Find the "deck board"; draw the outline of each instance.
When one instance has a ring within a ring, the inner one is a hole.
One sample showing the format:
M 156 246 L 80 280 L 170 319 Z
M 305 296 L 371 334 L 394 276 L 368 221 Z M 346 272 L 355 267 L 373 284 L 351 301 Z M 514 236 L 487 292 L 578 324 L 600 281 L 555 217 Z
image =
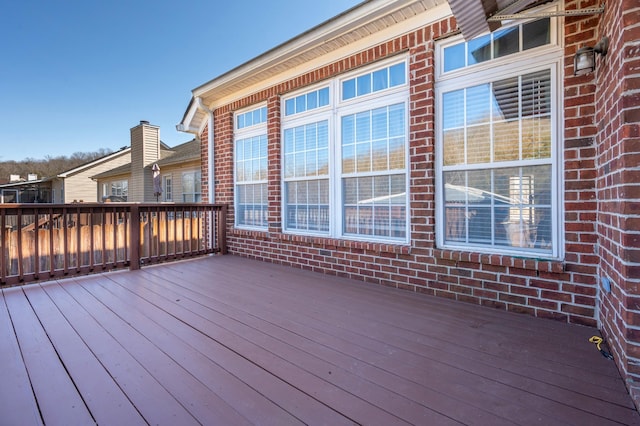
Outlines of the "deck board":
M 5 291 L 5 300 L 9 310 L 26 369 L 27 369 L 38 405 L 43 417 L 53 424 L 69 424 L 86 425 L 93 424 L 94 420 L 64 366 L 59 361 L 58 355 L 21 289 Z
M 144 424 L 143 419 L 133 405 L 57 308 L 53 302 L 40 286 L 29 286 L 25 288 L 25 293 L 38 318 L 65 367 L 74 384 L 82 396 L 93 417 L 98 424 L 124 424 L 131 425 Z M 115 405 L 119 410 L 112 410 Z
M 0 412 L 5 423 L 14 425 L 29 424 L 42 424 L 39 411 L 26 368 L 5 301 L 4 292 L 0 292 Z M 18 289 L 12 289 L 14 293 Z
M 436 383 L 435 391 L 455 395 L 458 390 L 450 390 L 452 380 L 466 384 L 465 403 L 474 404 L 479 408 L 484 406 L 488 402 L 484 394 L 489 390 L 492 397 L 499 396 L 509 400 L 517 399 L 522 401 L 522 410 L 511 404 L 507 412 L 501 412 L 511 421 L 541 419 L 546 419 L 545 411 L 551 406 L 555 406 L 559 413 L 563 412 L 562 420 L 566 421 L 583 419 L 587 420 L 592 417 L 582 411 L 586 410 L 597 415 L 602 408 L 606 409 L 610 406 L 597 398 L 593 398 L 557 387 L 550 387 L 524 376 L 508 373 L 492 365 L 479 366 L 477 362 L 472 359 L 442 362 L 447 355 L 434 353 L 431 358 L 424 358 L 424 347 L 413 345 L 415 337 L 412 333 L 405 334 L 396 324 L 388 324 L 385 329 L 380 320 L 381 314 L 372 315 L 365 311 L 367 319 L 360 324 L 353 315 L 344 318 L 336 317 L 335 304 L 322 306 L 320 310 L 324 315 L 333 319 L 331 330 L 339 329 L 347 324 L 351 325 L 356 331 L 372 325 L 381 330 L 377 336 L 381 340 L 388 336 L 403 339 L 411 354 L 419 353 L 422 359 L 414 362 L 411 368 L 407 368 L 409 378 L 417 372 L 422 373 L 422 380 Z M 247 309 L 254 315 L 263 310 L 262 306 L 272 304 L 277 298 L 279 307 L 284 304 L 289 311 L 293 308 L 287 301 L 296 301 L 301 299 L 290 294 L 269 295 L 274 289 L 253 285 L 251 291 L 238 292 L 231 296 L 225 295 L 224 299 L 242 298 L 243 304 L 252 303 Z M 278 312 L 272 315 L 272 322 L 286 316 L 287 312 Z M 351 340 L 365 341 L 367 337 L 361 336 L 357 338 L 352 335 Z M 188 282 L 190 278 L 181 270 L 181 278 Z M 216 290 L 229 293 L 234 291 L 226 287 Z M 378 376 L 376 381 L 385 383 L 390 381 Z M 195 294 L 194 299 L 202 299 L 205 294 Z M 305 321 L 303 315 L 296 320 L 300 324 Z M 299 335 L 309 336 L 309 332 L 302 330 Z M 620 409 L 623 420 L 627 409 Z M 299 312 L 309 312 L 303 305 Z M 347 342 L 339 346 L 344 349 L 349 346 Z M 424 366 L 428 364 L 432 367 L 428 371 Z M 163 271 L 162 277 L 168 277 L 167 272 Z M 352 359 L 343 364 L 354 363 Z M 260 279 L 253 276 L 250 281 Z M 368 374 L 377 373 L 369 369 Z M 315 347 L 313 352 L 317 352 L 320 348 Z M 204 288 L 204 284 L 194 284 Z M 608 397 L 610 391 L 603 394 Z M 392 350 L 397 350 L 401 343 Z M 324 358 L 331 358 L 325 353 Z M 391 368 L 396 364 L 391 361 Z M 290 341 L 290 337 L 282 340 Z M 477 412 L 471 416 L 478 416 Z M 318 321 L 322 318 L 313 318 Z
M 3 290 L 0 300 L 0 372 L 11 372 L 11 392 L 3 386 L 0 395 L 9 395 L 9 403 L 0 398 L 0 418 L 12 424 L 66 423 L 149 424 L 492 424 L 640 424 L 640 419 L 613 363 L 601 356 L 587 339 L 598 330 L 515 314 L 232 256 L 218 256 L 148 267 L 138 271 L 117 272 Z M 62 384 L 62 394 L 51 395 L 50 388 Z M 59 407 L 52 402 L 62 396 L 67 404 Z M 20 413 L 6 416 L 12 407 L 21 407 Z M 48 378 L 42 371 L 50 368 L 53 374 Z

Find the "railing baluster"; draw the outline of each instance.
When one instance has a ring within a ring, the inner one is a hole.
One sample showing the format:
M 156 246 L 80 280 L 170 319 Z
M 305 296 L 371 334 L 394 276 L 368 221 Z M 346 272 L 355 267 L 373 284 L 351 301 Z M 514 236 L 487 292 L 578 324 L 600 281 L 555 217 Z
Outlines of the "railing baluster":
M 49 207 L 49 226 L 48 224 L 49 232 L 49 276 L 52 277 L 54 276 L 55 268 L 54 261 L 55 263 L 54 244 L 54 209 Z
M 9 231 L 7 231 L 5 210 L 1 208 L 0 213 L 0 237 L 1 245 L 2 249 L 0 255 L 0 285 L 6 283 L 8 273 L 7 268 L 7 260 L 9 260 L 10 247 L 9 246 L 9 237 L 12 233 Z M 6 258 L 4 257 L 6 252 Z
M 124 265 L 134 270 L 148 264 L 212 253 L 226 253 L 226 205 L 180 204 L 127 204 L 111 205 L 82 203 L 75 205 L 0 205 L 0 286 L 19 284 L 30 281 L 111 269 Z M 118 250 L 124 251 L 124 260 L 119 255 Z M 113 226 L 112 231 L 107 230 L 107 226 Z M 117 224 L 121 215 L 122 224 Z M 145 233 L 143 225 L 148 226 Z

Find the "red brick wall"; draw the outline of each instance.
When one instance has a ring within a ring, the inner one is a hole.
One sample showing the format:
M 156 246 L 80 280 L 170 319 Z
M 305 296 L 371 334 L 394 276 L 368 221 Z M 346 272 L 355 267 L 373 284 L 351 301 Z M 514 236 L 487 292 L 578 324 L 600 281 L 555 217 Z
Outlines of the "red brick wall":
M 454 33 L 456 27 L 453 18 L 430 26 L 260 92 L 215 111 L 216 141 L 216 201 L 230 204 L 228 247 L 231 253 L 405 289 L 510 311 L 581 324 L 596 325 L 596 296 L 598 269 L 598 255 L 596 247 L 596 162 L 595 85 L 587 78 L 574 78 L 572 74 L 573 54 L 583 38 L 594 39 L 598 19 L 585 18 L 579 22 L 567 20 L 566 30 L 567 40 L 565 53 L 566 73 L 564 92 L 566 126 L 564 145 L 565 170 L 566 254 L 564 261 L 549 261 L 436 249 L 435 244 L 434 192 L 434 39 Z M 280 208 L 280 157 L 279 96 L 288 92 L 396 54 L 407 52 L 410 59 L 410 174 L 411 246 L 356 242 L 315 237 L 285 235 L 281 231 Z M 267 102 L 269 114 L 269 168 L 270 212 L 268 233 L 233 229 L 233 209 L 232 112 L 258 102 Z
M 605 12 L 598 22 L 592 41 L 597 41 L 603 36 L 608 36 L 610 41 L 609 51 L 606 56 L 597 58 L 597 70 L 584 82 L 595 86 L 595 116 L 598 213 L 597 218 L 598 252 L 601 278 L 610 280 L 612 289 L 608 292 L 600 285 L 599 305 L 600 309 L 599 322 L 636 404 L 640 406 L 640 318 L 640 97 L 640 2 L 636 0 L 607 1 Z

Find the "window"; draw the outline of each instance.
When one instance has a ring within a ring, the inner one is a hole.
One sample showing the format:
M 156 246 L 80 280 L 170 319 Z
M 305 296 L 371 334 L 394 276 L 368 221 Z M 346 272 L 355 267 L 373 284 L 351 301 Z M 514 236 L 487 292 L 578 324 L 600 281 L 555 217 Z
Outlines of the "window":
M 551 40 L 551 18 L 546 18 L 503 29 L 477 38 L 467 42 L 462 41 L 448 46 L 443 49 L 443 55 L 442 66 L 445 73 L 513 54 L 549 44 Z
M 261 107 L 249 111 L 237 114 L 234 143 L 235 167 L 235 216 L 236 226 L 267 228 L 267 209 L 268 205 L 267 188 L 267 146 L 266 123 L 266 107 Z M 240 117 L 264 117 L 263 121 L 242 127 Z
M 182 175 L 182 198 L 183 202 L 188 203 L 197 203 L 201 201 L 201 171 L 194 171 L 192 172 L 184 172 Z
M 324 88 L 299 95 L 295 97 L 286 100 L 284 112 L 285 116 L 289 116 L 323 107 L 329 105 L 329 87 L 324 87 Z
M 173 201 L 172 175 L 166 175 L 164 176 L 163 177 L 163 199 L 168 202 Z
M 443 47 L 445 65 L 459 62 L 458 72 L 440 78 L 436 85 L 438 120 L 437 173 L 437 240 L 439 246 L 501 253 L 511 252 L 558 257 L 558 195 L 557 136 L 558 96 L 557 71 L 561 66 L 561 51 L 551 46 L 545 54 L 538 53 L 535 58 L 522 49 L 522 35 L 549 43 L 549 19 L 505 29 L 497 33 Z M 489 63 L 481 71 L 468 71 L 464 67 L 470 65 L 470 58 L 465 52 L 476 51 L 483 42 L 488 50 L 481 58 Z M 508 64 L 498 62 L 493 67 L 490 62 L 502 53 L 511 55 Z M 538 37 L 530 33 L 539 30 Z
M 329 142 L 328 119 L 290 128 L 284 130 L 284 175 L 285 185 L 284 196 L 286 209 L 285 228 L 291 230 L 302 230 L 319 231 L 325 233 L 329 233 Z
M 262 124 L 267 122 L 267 110 L 266 106 L 236 115 L 236 128 L 237 130 L 248 128 Z
M 127 201 L 128 193 L 128 180 L 120 180 L 118 181 L 112 181 L 110 184 L 110 195 L 108 198 L 112 201 Z
M 407 179 L 407 114 L 408 92 L 405 62 L 396 59 L 331 81 L 329 87 L 296 94 L 284 99 L 283 139 L 283 228 L 287 232 L 350 238 L 361 240 L 399 242 L 404 243 L 408 240 Z M 307 99 L 313 93 L 326 93 L 328 100 L 309 113 L 288 117 L 286 111 L 292 100 Z

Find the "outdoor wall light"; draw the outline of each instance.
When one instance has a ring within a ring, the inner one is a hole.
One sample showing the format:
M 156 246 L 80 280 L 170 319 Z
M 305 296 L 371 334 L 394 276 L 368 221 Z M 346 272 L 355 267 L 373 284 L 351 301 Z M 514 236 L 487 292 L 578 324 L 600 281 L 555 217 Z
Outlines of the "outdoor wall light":
M 609 42 L 608 37 L 603 37 L 595 46 L 591 47 L 586 46 L 579 49 L 576 53 L 574 59 L 574 76 L 587 74 L 595 70 L 595 53 L 598 53 L 603 56 L 607 54 Z

